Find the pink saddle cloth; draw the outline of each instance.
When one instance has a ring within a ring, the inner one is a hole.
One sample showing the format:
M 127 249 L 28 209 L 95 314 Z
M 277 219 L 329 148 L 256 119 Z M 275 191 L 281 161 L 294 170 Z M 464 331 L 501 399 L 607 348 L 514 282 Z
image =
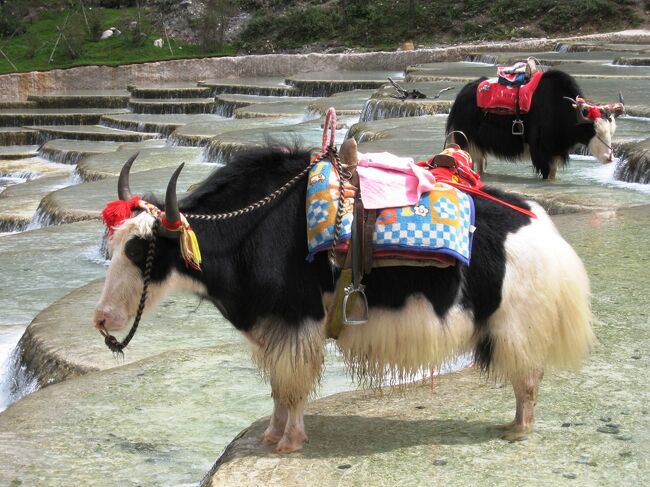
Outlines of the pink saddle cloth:
M 527 113 L 530 109 L 531 103 L 535 92 L 544 73 L 539 71 L 532 74 L 529 82 L 520 86 L 509 86 L 498 82 L 497 78 L 493 78 L 482 81 L 479 85 L 477 91 L 477 104 L 479 108 L 497 111 L 506 114 L 512 114 L 516 113 L 516 101 L 519 96 L 519 113 Z
M 436 180 L 432 173 L 424 168 L 417 165 L 412 158 L 402 157 L 386 152 L 380 153 L 358 153 L 359 159 L 357 170 L 359 176 L 362 202 L 366 209 L 373 209 L 402 207 L 416 204 L 424 193 L 433 190 Z

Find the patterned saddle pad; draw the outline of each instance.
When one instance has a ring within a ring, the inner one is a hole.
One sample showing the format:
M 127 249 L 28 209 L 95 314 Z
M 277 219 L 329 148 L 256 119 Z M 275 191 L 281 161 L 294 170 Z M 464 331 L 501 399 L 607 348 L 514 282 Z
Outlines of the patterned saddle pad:
M 451 257 L 469 265 L 474 227 L 474 209 L 472 197 L 444 183 L 436 183 L 436 189 L 422 195 L 416 205 L 397 208 L 387 208 L 379 211 L 373 235 L 373 254 L 384 257 L 389 256 L 418 259 L 435 258 L 436 253 Z M 308 261 L 313 260 L 315 253 L 332 248 L 334 229 L 339 196 L 339 183 L 337 173 L 330 161 L 319 161 L 311 170 L 309 177 L 306 202 L 308 245 Z M 346 195 L 342 229 L 337 250 L 346 251 L 351 233 L 353 202 L 353 193 L 345 191 Z

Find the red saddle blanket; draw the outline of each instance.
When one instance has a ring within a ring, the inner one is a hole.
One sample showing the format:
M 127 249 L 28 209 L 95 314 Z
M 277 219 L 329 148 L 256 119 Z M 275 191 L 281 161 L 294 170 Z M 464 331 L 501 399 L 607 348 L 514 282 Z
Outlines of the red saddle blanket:
M 527 113 L 530 109 L 534 93 L 538 86 L 544 72 L 539 71 L 532 74 L 529 82 L 521 86 L 509 86 L 499 83 L 496 78 L 487 79 L 479 83 L 477 91 L 477 106 L 481 108 L 509 114 L 516 114 L 516 108 L 517 96 L 519 100 L 519 113 Z

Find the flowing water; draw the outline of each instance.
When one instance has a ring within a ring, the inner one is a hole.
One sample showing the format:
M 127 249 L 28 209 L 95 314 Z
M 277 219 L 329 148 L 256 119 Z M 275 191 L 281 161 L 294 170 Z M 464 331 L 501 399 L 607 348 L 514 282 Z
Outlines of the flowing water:
M 320 147 L 323 115 L 330 105 L 339 110 L 338 143 L 347 135 L 356 138 L 362 152 L 388 151 L 422 160 L 443 149 L 446 114 L 417 116 L 417 108 L 369 108 L 368 99 L 392 100 L 388 76 L 402 84 L 406 73 L 378 72 L 308 73 L 280 78 L 232 79 L 158 86 L 130 87 L 130 91 L 56 93 L 30 98 L 35 107 L 0 109 L 0 181 L 0 339 L 0 411 L 17 402 L 0 416 L 8 430 L 0 443 L 8 451 L 8 468 L 0 480 L 53 485 L 93 484 L 111 478 L 109 484 L 194 485 L 209 468 L 221 449 L 243 428 L 270 410 L 269 390 L 254 371 L 243 340 L 210 304 L 188 297 L 171 297 L 144 322 L 123 363 L 114 361 L 91 326 L 92 306 L 97 300 L 106 266 L 101 246 L 104 231 L 97 218 L 105 202 L 115 197 L 115 179 L 124 161 L 139 150 L 132 178 L 133 192 L 163 191 L 172 169 L 186 161 L 178 191 L 186 191 L 239 150 L 264 144 L 268 139 Z M 490 159 L 485 181 L 537 199 L 555 213 L 613 210 L 650 204 L 650 185 L 616 181 L 614 164 L 600 165 L 590 156 L 575 154 L 554 183 L 537 180 L 529 162 L 512 163 Z M 472 60 L 493 62 L 530 55 L 560 63 L 556 67 L 581 76 L 579 82 L 590 99 L 612 102 L 621 90 L 628 104 L 650 108 L 649 68 L 613 65 L 614 57 L 647 56 L 647 45 L 623 52 L 610 46 L 605 50 L 486 54 Z M 439 98 L 448 105 L 463 84 L 459 79 L 494 75 L 494 65 L 477 62 L 445 62 L 417 66 L 407 71 L 410 76 L 437 76 L 451 79 L 403 85 L 433 96 L 448 85 L 454 87 Z M 17 344 L 31 321 L 31 328 L 47 351 L 70 362 L 58 366 L 62 374 L 27 369 Z M 346 378 L 341 359 L 330 345 L 327 356 L 326 371 L 319 394 L 324 395 L 356 387 Z M 650 119 L 642 117 L 620 117 L 614 144 L 639 141 L 650 137 Z M 72 368 L 91 373 L 33 392 L 48 379 L 59 380 Z

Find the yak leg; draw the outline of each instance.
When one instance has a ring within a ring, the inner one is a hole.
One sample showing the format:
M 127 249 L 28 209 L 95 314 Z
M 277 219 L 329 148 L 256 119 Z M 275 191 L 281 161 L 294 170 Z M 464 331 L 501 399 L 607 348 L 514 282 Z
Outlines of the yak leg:
M 473 170 L 477 172 L 480 176 L 483 174 L 487 166 L 487 162 L 485 154 L 478 146 L 474 144 L 470 144 L 468 148 L 468 153 L 469 153 L 473 163 Z
M 543 371 L 533 371 L 528 377 L 522 378 L 512 379 L 512 383 L 516 400 L 516 412 L 514 421 L 505 425 L 496 427 L 505 431 L 501 438 L 505 440 L 514 441 L 523 439 L 533 430 L 534 422 L 535 408 L 537 400 L 539 385 L 543 377 Z
M 304 422 L 304 408 L 306 401 L 306 397 L 303 401 L 288 408 L 288 416 L 282 437 L 278 443 L 276 448 L 276 452 L 281 453 L 289 453 L 301 449 L 304 443 L 309 441 L 305 431 Z
M 289 406 L 282 403 L 274 392 L 274 410 L 270 420 L 270 423 L 260 439 L 262 443 L 268 445 L 277 444 L 276 451 L 280 453 L 287 453 L 295 451 L 301 448 L 304 443 L 308 441 L 304 426 L 304 407 L 307 399 L 298 402 L 300 403 Z
M 556 179 L 556 175 L 557 169 L 561 166 L 563 162 L 563 158 L 559 157 L 554 157 L 551 161 L 549 169 L 548 179 L 552 180 Z
M 258 365 L 269 376 L 274 402 L 274 410 L 268 427 L 262 436 L 261 441 L 266 444 L 277 444 L 276 452 L 287 453 L 300 449 L 307 440 L 304 425 L 304 408 L 308 398 L 320 378 L 324 358 L 323 349 L 325 340 L 321 324 L 315 322 L 307 323 L 297 329 L 291 330 L 279 339 L 261 340 L 268 345 L 260 348 L 255 356 Z
M 270 420 L 270 424 L 262 435 L 260 439 L 262 443 L 267 445 L 276 444 L 281 440 L 287 423 L 288 415 L 288 408 L 282 404 L 274 396 L 274 409 Z

